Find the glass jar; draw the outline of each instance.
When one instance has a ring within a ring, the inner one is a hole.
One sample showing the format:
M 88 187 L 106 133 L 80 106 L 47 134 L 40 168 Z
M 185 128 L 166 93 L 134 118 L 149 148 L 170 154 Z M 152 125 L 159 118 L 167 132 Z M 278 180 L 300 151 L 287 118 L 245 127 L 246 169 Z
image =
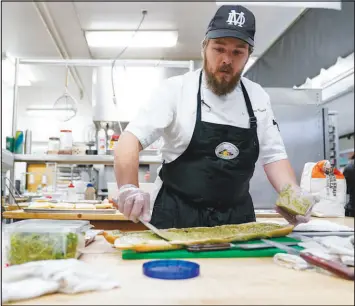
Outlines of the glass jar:
M 48 143 L 48 147 L 47 154 L 49 154 L 54 155 L 59 154 L 60 144 L 60 139 L 57 137 L 50 137 Z

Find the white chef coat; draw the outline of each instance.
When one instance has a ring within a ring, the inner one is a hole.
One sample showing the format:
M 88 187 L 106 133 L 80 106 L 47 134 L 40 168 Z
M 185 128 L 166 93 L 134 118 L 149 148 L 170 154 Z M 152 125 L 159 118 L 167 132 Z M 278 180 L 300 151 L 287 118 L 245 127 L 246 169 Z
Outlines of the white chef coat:
M 136 136 L 144 149 L 161 137 L 163 141 L 163 145 L 161 149 L 162 159 L 167 163 L 174 161 L 187 149 L 192 137 L 196 120 L 198 82 L 201 69 L 164 80 L 148 102 L 141 107 L 136 116 L 127 126 L 125 130 L 130 132 Z M 242 81 L 248 93 L 257 121 L 257 132 L 260 150 L 259 159 L 262 165 L 288 158 L 285 147 L 277 126 L 273 124 L 274 116 L 268 95 L 260 85 L 242 77 Z M 245 128 L 249 128 L 249 117 L 240 83 L 233 92 L 223 97 L 216 96 L 207 87 L 203 76 L 202 78 L 201 91 L 201 97 L 210 109 L 203 104 L 202 108 L 201 121 L 234 126 Z M 162 185 L 162 181 L 157 174 L 155 182 L 155 187 L 150 196 L 150 209 L 153 210 L 155 200 Z
M 148 102 L 141 107 L 136 116 L 128 125 L 125 130 L 130 132 L 136 136 L 144 149 L 157 140 L 162 136 L 163 144 L 161 149 L 162 159 L 167 163 L 174 161 L 187 149 L 193 134 L 196 120 L 197 96 L 199 76 L 201 69 L 164 80 L 161 85 Z M 257 132 L 260 149 L 259 159 L 262 165 L 288 158 L 285 147 L 277 126 L 272 122 L 275 120 L 268 95 L 260 85 L 242 77 L 242 81 L 249 95 L 254 112 L 257 119 Z M 228 95 L 219 97 L 207 88 L 205 78 L 202 76 L 201 97 L 208 106 L 202 104 L 201 121 L 245 128 L 249 128 L 249 117 L 240 84 Z

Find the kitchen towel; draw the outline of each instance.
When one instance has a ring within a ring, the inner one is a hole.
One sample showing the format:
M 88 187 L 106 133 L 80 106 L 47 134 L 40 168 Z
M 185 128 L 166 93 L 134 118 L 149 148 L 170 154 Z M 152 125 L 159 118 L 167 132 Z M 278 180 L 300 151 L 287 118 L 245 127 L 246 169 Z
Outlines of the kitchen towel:
M 54 260 L 36 261 L 8 267 L 2 270 L 2 303 L 33 298 L 46 294 L 59 292 L 58 293 L 72 294 L 88 291 L 96 291 L 107 290 L 119 287 L 119 283 L 116 279 L 87 263 L 74 259 L 66 259 L 62 260 Z
M 298 224 L 298 225 L 294 227 L 293 232 L 308 232 L 312 231 L 323 232 L 329 231 L 330 232 L 335 231 L 339 231 L 354 232 L 354 228 L 349 227 L 349 226 L 338 224 L 336 222 L 332 222 L 328 220 L 320 219 L 313 219 L 306 223 L 304 223 Z M 265 222 L 278 224 L 283 225 L 287 225 L 288 223 L 287 221 L 281 220 L 265 219 L 261 219 L 263 220 L 259 220 L 256 222 Z
M 304 248 L 301 252 L 308 252 L 325 259 L 338 261 L 348 266 L 354 266 L 354 236 L 349 237 L 328 236 L 324 237 L 317 237 L 309 238 L 299 243 L 298 245 Z M 297 270 L 313 269 L 314 267 L 306 262 L 300 257 L 295 255 L 289 254 L 283 254 L 279 253 L 274 255 L 274 262 L 280 265 Z
M 328 220 L 317 219 L 313 219 L 306 223 L 302 223 L 297 225 L 293 230 L 293 232 L 302 231 L 302 232 L 313 231 L 350 231 L 354 232 L 354 229 L 349 227 L 348 226 L 335 223 Z

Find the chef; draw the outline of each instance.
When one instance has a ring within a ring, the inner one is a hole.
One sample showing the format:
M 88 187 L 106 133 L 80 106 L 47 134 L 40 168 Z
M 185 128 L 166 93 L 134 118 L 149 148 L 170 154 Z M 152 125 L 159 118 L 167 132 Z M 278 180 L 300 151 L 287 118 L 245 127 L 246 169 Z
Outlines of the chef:
M 115 150 L 115 173 L 119 189 L 117 202 L 119 211 L 132 221 L 137 222 L 139 216 L 159 228 L 173 228 L 212 226 L 227 224 L 237 224 L 255 221 L 255 214 L 252 198 L 249 192 L 249 184 L 254 172 L 256 161 L 260 159 L 268 179 L 277 192 L 289 184 L 300 191 L 292 168 L 288 159 L 278 126 L 271 107 L 269 96 L 261 86 L 241 76 L 244 68 L 254 48 L 255 18 L 251 11 L 240 5 L 226 5 L 219 8 L 209 24 L 202 43 L 203 68 L 164 80 L 147 104 L 141 108 L 135 120 L 131 121 L 120 138 Z M 139 152 L 160 138 L 164 141 L 161 150 L 163 160 L 156 183 L 156 192 L 151 196 L 139 188 L 138 180 Z M 308 220 L 299 216 L 288 215 L 283 211 L 277 210 L 291 223 L 304 222 Z M 301 191 L 299 197 L 308 196 Z

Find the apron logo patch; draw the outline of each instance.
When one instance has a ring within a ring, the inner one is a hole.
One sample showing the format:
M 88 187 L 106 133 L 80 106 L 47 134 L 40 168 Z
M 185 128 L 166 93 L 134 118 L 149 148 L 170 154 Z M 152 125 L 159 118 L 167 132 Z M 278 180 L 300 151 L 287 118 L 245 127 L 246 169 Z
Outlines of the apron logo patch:
M 223 142 L 216 147 L 215 152 L 216 156 L 222 159 L 224 159 L 228 160 L 236 158 L 239 154 L 239 150 L 236 146 L 232 144 L 227 142 Z

